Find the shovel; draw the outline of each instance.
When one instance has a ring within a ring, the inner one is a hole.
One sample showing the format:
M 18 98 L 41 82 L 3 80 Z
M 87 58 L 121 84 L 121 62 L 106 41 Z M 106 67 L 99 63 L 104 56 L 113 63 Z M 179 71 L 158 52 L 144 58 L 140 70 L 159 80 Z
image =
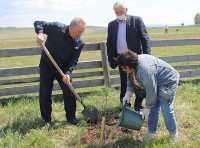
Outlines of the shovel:
M 72 93 L 75 97 L 82 105 L 84 109 L 83 109 L 82 113 L 84 117 L 84 119 L 88 122 L 92 123 L 96 123 L 100 118 L 100 114 L 98 110 L 96 110 L 98 109 L 92 106 L 86 106 L 83 102 L 81 98 L 76 92 L 74 88 L 70 82 L 68 85 L 67 83 L 67 85 Z M 44 44 L 42 44 L 43 51 L 44 51 L 47 56 L 61 76 L 62 78 L 65 75 L 58 65 L 57 64 L 53 58 Z

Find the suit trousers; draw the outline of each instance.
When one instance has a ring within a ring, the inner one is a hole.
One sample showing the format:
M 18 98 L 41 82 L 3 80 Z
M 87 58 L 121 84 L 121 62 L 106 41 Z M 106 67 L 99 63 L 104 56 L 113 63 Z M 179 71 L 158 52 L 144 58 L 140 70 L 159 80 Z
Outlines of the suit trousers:
M 120 79 L 121 86 L 120 97 L 120 101 L 122 104 L 123 100 L 124 95 L 125 96 L 127 85 L 127 73 L 122 70 L 123 69 L 119 67 Z M 140 95 L 135 92 L 135 95 L 136 99 L 135 97 L 134 108 L 137 112 L 138 111 L 143 108 L 142 106 L 142 102 L 144 98 L 144 97 Z
M 44 121 L 49 122 L 51 121 L 52 103 L 51 97 L 52 93 L 53 85 L 53 81 L 56 79 L 58 82 L 61 88 L 63 93 L 64 103 L 64 107 L 66 114 L 66 118 L 68 119 L 73 118 L 75 117 L 76 107 L 76 100 L 72 93 L 67 85 L 63 83 L 61 76 L 57 73 L 55 69 L 46 65 L 40 65 L 40 82 L 39 99 L 40 109 L 41 115 Z

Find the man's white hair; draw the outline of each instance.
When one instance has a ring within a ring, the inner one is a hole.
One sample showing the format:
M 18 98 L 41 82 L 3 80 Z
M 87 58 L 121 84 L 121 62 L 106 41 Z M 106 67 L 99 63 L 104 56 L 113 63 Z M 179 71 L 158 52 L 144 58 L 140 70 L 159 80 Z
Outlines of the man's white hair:
M 115 4 L 114 2 L 113 9 L 117 9 L 118 7 L 122 7 L 127 8 L 127 7 L 124 1 L 117 1 Z
M 75 26 L 79 26 L 86 25 L 85 21 L 81 18 L 80 17 L 76 17 L 73 19 L 72 20 L 70 23 L 71 28 L 72 27 Z

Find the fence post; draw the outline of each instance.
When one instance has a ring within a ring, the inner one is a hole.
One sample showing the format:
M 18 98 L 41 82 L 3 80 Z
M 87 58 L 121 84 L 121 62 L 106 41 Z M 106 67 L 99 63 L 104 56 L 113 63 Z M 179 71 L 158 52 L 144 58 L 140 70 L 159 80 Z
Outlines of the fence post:
M 104 85 L 108 87 L 112 86 L 111 85 L 110 75 L 109 66 L 107 54 L 107 48 L 106 43 L 102 42 L 104 43 L 100 43 L 100 47 L 102 60 L 102 65 L 104 77 Z

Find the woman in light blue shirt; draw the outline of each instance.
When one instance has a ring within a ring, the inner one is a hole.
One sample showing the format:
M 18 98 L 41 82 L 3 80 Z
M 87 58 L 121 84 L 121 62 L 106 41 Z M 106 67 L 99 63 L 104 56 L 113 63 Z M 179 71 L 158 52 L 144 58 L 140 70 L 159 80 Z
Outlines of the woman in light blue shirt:
M 128 102 L 132 96 L 135 91 L 140 92 L 142 95 L 146 94 L 146 107 L 150 109 L 150 112 L 148 118 L 148 132 L 143 139 L 147 141 L 154 137 L 157 130 L 160 112 L 160 107 L 163 113 L 165 124 L 169 132 L 171 138 L 178 137 L 178 133 L 176 125 L 176 121 L 173 107 L 173 103 L 175 98 L 176 92 L 176 88 L 177 88 L 180 75 L 173 67 L 164 61 L 151 55 L 143 54 L 139 55 L 129 50 L 130 51 L 120 54 L 117 59 L 117 62 L 122 69 L 128 73 L 128 77 L 126 94 L 123 99 L 123 103 Z

